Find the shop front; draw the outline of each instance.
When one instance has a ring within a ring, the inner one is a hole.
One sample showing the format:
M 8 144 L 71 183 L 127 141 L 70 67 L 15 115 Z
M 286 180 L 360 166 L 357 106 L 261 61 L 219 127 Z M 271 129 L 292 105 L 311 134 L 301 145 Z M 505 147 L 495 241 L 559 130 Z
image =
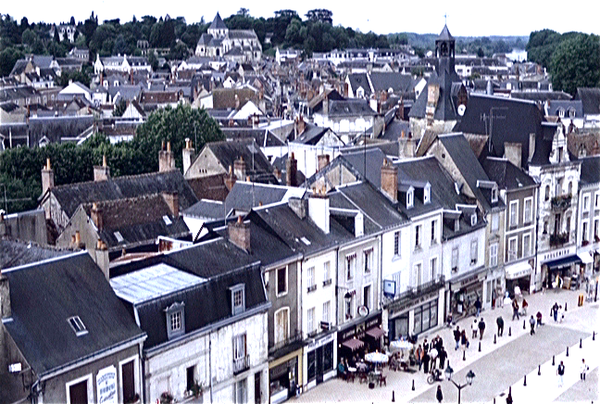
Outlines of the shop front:
M 385 334 L 381 327 L 382 323 L 382 314 L 379 310 L 378 312 L 368 314 L 349 324 L 343 325 L 337 333 L 338 343 L 338 358 L 345 358 L 350 361 L 353 357 L 362 358 L 366 352 L 371 352 L 377 350 L 382 350 L 382 338 Z
M 572 282 L 579 280 L 581 258 L 575 254 L 574 255 L 570 255 L 554 260 L 546 262 L 543 265 L 548 275 L 546 281 L 547 281 L 546 286 L 548 289 L 557 288 L 570 288 Z
M 335 348 L 337 340 L 335 331 L 330 331 L 320 335 L 309 343 L 304 348 L 304 353 L 303 357 L 305 370 L 304 375 L 304 391 L 308 390 L 329 379 L 336 376 L 337 351 Z
M 532 267 L 528 260 L 515 263 L 506 266 L 505 268 L 506 290 L 509 291 L 510 295 L 513 296 L 515 287 L 519 287 L 519 290 L 524 291 L 530 291 L 531 281 Z
M 486 278 L 485 267 L 473 273 L 470 273 L 450 280 L 449 285 L 450 286 L 448 299 L 450 309 L 454 319 L 461 318 L 475 313 L 475 303 L 478 297 L 482 303 L 484 301 L 483 290 L 483 286 Z
M 298 385 L 299 375 L 299 370 L 303 367 L 301 366 L 302 354 L 302 348 L 270 363 L 269 375 L 270 387 L 270 403 L 274 404 L 283 402 L 299 393 Z

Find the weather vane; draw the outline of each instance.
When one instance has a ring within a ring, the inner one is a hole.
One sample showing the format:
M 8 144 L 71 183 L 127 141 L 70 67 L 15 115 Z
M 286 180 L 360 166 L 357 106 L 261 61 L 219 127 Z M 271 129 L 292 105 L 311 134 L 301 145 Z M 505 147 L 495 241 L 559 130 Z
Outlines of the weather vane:
M 445 21 L 445 25 L 447 25 L 447 18 L 448 16 L 446 12 L 444 15 Z

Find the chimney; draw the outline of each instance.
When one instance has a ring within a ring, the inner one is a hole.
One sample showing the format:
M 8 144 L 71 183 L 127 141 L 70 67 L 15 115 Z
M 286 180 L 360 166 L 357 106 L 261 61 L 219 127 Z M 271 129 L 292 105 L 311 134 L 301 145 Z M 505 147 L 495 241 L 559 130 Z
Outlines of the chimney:
M 308 202 L 308 215 L 312 220 L 321 230 L 327 234 L 330 232 L 329 197 L 323 187 L 318 191 L 315 190 L 309 197 Z
M 166 150 L 164 150 L 164 141 L 161 151 L 159 151 L 159 172 L 165 172 L 170 171 L 175 169 L 175 162 L 173 154 L 171 150 L 171 144 L 169 140 L 166 144 Z
M 74 237 L 75 239 L 75 243 L 74 247 L 80 249 L 85 249 L 85 245 L 81 240 L 80 232 L 77 230 Z
M 95 251 L 89 251 L 92 257 L 96 263 L 100 268 L 108 281 L 110 277 L 109 266 L 109 257 L 107 245 L 100 239 L 98 239 L 96 245 Z
M 42 178 L 42 194 L 43 194 L 49 189 L 54 187 L 54 173 L 51 167 L 50 160 L 50 158 L 47 158 L 46 165 L 42 170 L 41 174 Z
M 239 158 L 234 161 L 234 168 L 233 166 L 235 177 L 239 180 L 244 181 L 246 178 L 246 165 L 244 159 L 243 161 L 243 156 L 240 156 Z
M 395 203 L 398 202 L 398 169 L 387 161 L 387 159 L 384 159 L 384 163 L 381 169 L 381 189 L 383 193 Z
M 103 157 L 102 166 L 94 166 L 94 180 L 95 182 L 100 181 L 105 181 L 109 179 L 110 177 L 110 167 L 107 166 L 107 162 L 106 157 L 104 154 Z
M 522 150 L 522 144 L 520 143 L 505 142 L 504 147 L 504 157 L 506 158 L 513 164 L 517 167 L 521 168 Z
M 239 98 L 237 94 L 235 94 L 235 110 L 238 110 L 240 107 L 240 102 Z
M 244 222 L 241 216 L 238 216 L 237 222 L 231 223 L 228 226 L 228 232 L 229 240 L 238 247 L 246 251 L 250 251 L 250 229 L 249 224 L 245 223 Z
M 163 192 L 162 194 L 163 198 L 169 207 L 170 211 L 176 219 L 179 215 L 179 201 L 178 194 L 175 190 L 174 192 Z
M 286 185 L 294 187 L 298 186 L 297 179 L 297 161 L 293 152 L 292 152 L 290 158 L 289 156 L 286 162 Z
M 302 198 L 292 197 L 288 199 L 288 205 L 291 210 L 301 219 L 305 219 L 306 218 L 307 210 L 307 200 Z
M 234 174 L 233 176 L 233 171 L 231 166 L 229 166 L 229 172 L 226 177 L 225 180 L 225 185 L 228 191 L 231 191 L 237 180 L 235 176 Z
M 10 292 L 9 281 L 6 275 L 2 274 L 1 269 L 0 270 L 0 319 L 10 318 L 12 316 L 11 305 Z
M 92 205 L 92 208 L 90 212 L 91 214 L 91 218 L 95 225 L 99 232 L 103 230 L 103 213 L 101 207 L 100 209 L 95 201 Z M 76 241 L 77 245 L 80 241 Z
M 317 156 L 318 160 L 318 171 L 320 171 L 328 165 L 330 161 L 330 156 L 327 154 L 323 154 L 325 155 L 319 155 Z
M 4 210 L 0 210 L 0 237 L 2 237 L 6 236 L 7 232 L 7 229 L 4 214 L 5 216 L 5 214 Z
M 295 120 L 295 138 L 297 139 L 304 131 L 306 127 L 306 124 L 304 120 L 303 119 L 302 115 L 299 115 Z
M 182 152 L 183 162 L 183 172 L 184 176 L 191 166 L 194 158 L 194 153 L 195 151 L 193 147 L 192 148 L 192 143 L 190 139 L 186 137 L 185 142 L 185 147 Z
M 280 168 L 275 167 L 274 172 L 274 174 L 278 181 L 280 182 L 282 178 L 282 174 L 281 170 L 278 169 Z

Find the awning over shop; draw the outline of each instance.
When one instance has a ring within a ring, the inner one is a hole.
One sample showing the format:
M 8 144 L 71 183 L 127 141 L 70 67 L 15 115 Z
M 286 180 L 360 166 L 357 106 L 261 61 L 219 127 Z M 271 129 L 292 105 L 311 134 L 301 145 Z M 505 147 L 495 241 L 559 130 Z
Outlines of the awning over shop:
M 559 259 L 547 262 L 546 264 L 550 270 L 559 269 L 569 266 L 574 263 L 578 263 L 582 261 L 581 260 L 579 256 L 575 255 L 571 255 L 571 256 L 564 257 Z
M 374 327 L 366 331 L 366 334 L 375 339 L 377 339 L 384 335 L 385 334 L 383 330 L 381 328 L 377 327 Z
M 352 338 L 342 343 L 342 346 L 344 346 L 352 351 L 354 351 L 364 346 L 364 342 L 359 340 L 355 338 Z
M 591 252 L 583 252 L 578 254 L 579 258 L 580 258 L 582 263 L 585 264 L 591 264 L 593 261 L 593 259 L 590 253 Z
M 505 267 L 505 279 L 510 280 L 520 278 L 526 276 L 530 276 L 532 268 L 527 261 L 522 261 Z

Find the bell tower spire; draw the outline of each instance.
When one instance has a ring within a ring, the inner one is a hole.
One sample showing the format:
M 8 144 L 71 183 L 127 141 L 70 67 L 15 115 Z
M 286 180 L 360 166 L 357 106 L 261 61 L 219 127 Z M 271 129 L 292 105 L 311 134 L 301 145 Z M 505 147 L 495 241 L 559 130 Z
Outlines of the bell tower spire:
M 447 25 L 444 25 L 444 28 L 438 37 L 435 42 L 436 50 L 436 56 L 438 60 L 438 75 L 447 74 L 452 74 L 455 70 L 455 40 L 449 31 Z

